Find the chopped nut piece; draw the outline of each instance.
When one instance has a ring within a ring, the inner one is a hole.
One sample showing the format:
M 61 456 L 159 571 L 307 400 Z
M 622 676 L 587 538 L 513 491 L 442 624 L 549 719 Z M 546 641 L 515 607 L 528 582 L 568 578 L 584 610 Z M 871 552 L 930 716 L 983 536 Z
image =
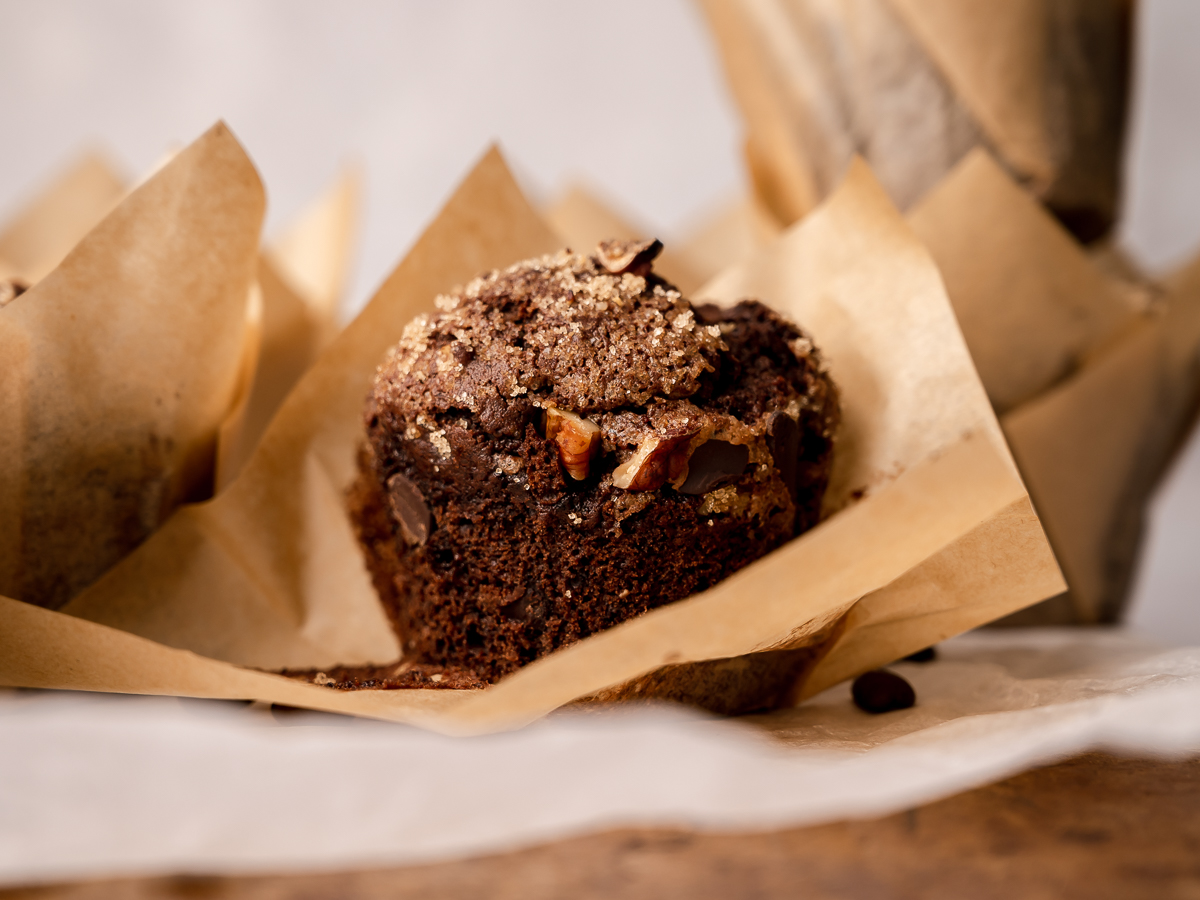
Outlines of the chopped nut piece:
M 607 271 L 613 274 L 622 274 L 628 272 L 643 276 L 648 273 L 652 262 L 659 254 L 663 248 L 661 241 L 655 239 L 647 241 L 626 241 L 610 240 L 600 242 L 597 247 L 597 258 Z
M 619 488 L 632 491 L 646 491 L 658 489 L 671 478 L 681 475 L 687 458 L 682 454 L 675 452 L 685 446 L 693 435 L 685 434 L 669 438 L 653 435 L 643 440 L 633 455 L 613 472 L 613 484 Z
M 601 432 L 597 424 L 568 411 L 555 408 L 549 408 L 546 417 L 546 436 L 554 441 L 557 447 L 561 464 L 568 474 L 577 481 L 585 480 L 589 475 L 590 461 L 600 444 Z

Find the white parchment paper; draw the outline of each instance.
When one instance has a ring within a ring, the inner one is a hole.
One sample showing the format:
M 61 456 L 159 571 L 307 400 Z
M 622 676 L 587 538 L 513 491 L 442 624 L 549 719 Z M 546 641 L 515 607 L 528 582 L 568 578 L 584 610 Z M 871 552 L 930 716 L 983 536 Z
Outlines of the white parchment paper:
M 710 720 L 675 709 L 626 707 L 602 713 L 560 713 L 518 732 L 468 739 L 447 738 L 406 726 L 312 713 L 281 712 L 227 702 L 28 691 L 0 692 L 0 883 L 8 885 L 123 874 L 276 872 L 405 864 L 498 851 L 604 828 L 634 825 L 682 826 L 706 830 L 760 830 L 892 813 L 1092 748 L 1163 756 L 1200 752 L 1200 648 L 1169 649 L 1121 631 L 1072 629 L 968 634 L 941 645 L 938 662 L 894 666 L 915 685 L 919 700 L 915 709 L 871 717 L 850 705 L 848 684 L 831 689 L 792 711 L 741 720 Z

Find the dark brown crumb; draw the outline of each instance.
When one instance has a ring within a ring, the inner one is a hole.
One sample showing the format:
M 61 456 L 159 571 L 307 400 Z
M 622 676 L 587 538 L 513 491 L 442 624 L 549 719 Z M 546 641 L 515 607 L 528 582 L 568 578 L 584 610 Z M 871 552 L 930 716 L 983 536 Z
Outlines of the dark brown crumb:
M 458 668 L 415 663 L 398 663 L 384 666 L 348 667 L 336 667 L 319 670 L 284 670 L 278 674 L 298 680 L 339 690 L 356 690 L 365 689 L 388 690 L 418 688 L 463 690 L 482 689 L 488 684 L 472 671 Z

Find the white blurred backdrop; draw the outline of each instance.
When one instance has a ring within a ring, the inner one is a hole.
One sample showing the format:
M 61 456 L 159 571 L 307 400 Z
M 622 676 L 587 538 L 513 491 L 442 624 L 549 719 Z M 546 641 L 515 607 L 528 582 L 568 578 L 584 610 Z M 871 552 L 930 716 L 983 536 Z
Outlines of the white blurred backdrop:
M 5 111 L 4 140 L 0 142 L 0 222 L 84 148 L 101 148 L 131 179 L 149 169 L 169 147 L 189 142 L 220 117 L 228 122 L 258 164 L 269 192 L 268 235 L 323 189 L 347 162 L 360 166 L 366 178 L 366 208 L 349 305 L 356 309 L 398 260 L 477 156 L 497 139 L 530 193 L 543 199 L 576 179 L 589 184 L 666 240 L 744 188 L 738 119 L 698 13 L 686 0 L 441 0 L 437 2 L 362 0 L 337 4 L 300 0 L 214 0 L 168 3 L 151 0 L 0 0 L 0 109 Z M 1200 32 L 1200 4 L 1193 0 L 1143 0 L 1121 241 L 1151 271 L 1162 272 L 1185 259 L 1200 245 L 1200 55 L 1193 51 Z M 1193 441 L 1157 505 L 1131 617 L 1136 625 L 1170 641 L 1200 644 L 1200 442 Z
M 307 0 L 212 0 L 163 4 L 152 0 L 2 0 L 0 30 L 10 45 L 0 57 L 0 109 L 7 110 L 7 138 L 0 146 L 0 219 L 87 145 L 101 148 L 134 177 L 154 164 L 170 144 L 187 143 L 218 119 L 225 118 L 259 167 L 269 193 L 268 234 L 327 185 L 345 162 L 360 164 L 366 177 L 366 220 L 352 302 L 362 304 L 489 143 L 498 139 L 531 193 L 543 194 L 579 177 L 604 190 L 649 225 L 670 232 L 741 186 L 738 122 L 698 15 L 685 0 L 612 0 L 564 3 L 551 0 L 442 0 L 435 2 L 364 0 L 337 4 Z

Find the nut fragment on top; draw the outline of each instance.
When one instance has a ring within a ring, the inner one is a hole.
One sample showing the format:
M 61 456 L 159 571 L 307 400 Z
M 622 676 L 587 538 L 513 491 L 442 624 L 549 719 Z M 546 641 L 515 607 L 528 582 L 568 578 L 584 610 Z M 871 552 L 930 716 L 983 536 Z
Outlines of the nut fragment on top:
M 649 270 L 653 261 L 663 249 L 663 244 L 657 238 L 645 241 L 625 241 L 613 240 L 601 241 L 597 246 L 597 258 L 611 274 L 623 274 L 629 272 L 644 276 Z
M 692 434 L 683 434 L 670 437 L 652 435 L 644 439 L 630 458 L 613 471 L 613 484 L 620 489 L 632 491 L 655 491 L 669 481 L 677 478 L 682 474 L 687 462 L 686 454 L 679 452 L 685 448 Z
M 546 437 L 554 441 L 564 470 L 575 480 L 582 481 L 588 477 L 591 459 L 599 448 L 601 440 L 601 430 L 599 425 L 568 411 L 551 407 L 546 411 Z

